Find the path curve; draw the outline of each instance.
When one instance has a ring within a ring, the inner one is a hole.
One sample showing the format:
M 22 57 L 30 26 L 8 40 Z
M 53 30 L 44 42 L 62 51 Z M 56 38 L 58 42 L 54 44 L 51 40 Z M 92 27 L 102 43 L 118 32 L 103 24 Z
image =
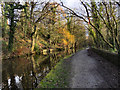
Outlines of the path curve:
M 104 59 L 102 58 L 97 56 L 96 58 L 95 56 L 93 57 L 89 56 L 87 49 L 85 50 L 83 50 L 76 53 L 72 58 L 72 62 L 71 66 L 72 64 L 71 75 L 72 73 L 70 86 L 72 88 L 114 88 L 118 87 L 118 71 L 117 67 L 106 61 L 104 62 L 103 63 Z

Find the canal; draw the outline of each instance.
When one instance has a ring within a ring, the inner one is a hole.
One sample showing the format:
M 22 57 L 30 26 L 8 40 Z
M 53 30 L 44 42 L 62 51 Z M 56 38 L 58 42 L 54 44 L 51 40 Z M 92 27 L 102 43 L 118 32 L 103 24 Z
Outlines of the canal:
M 62 59 L 66 56 L 72 54 L 73 52 L 72 50 L 68 52 L 63 51 L 50 53 L 49 54 L 47 53 L 43 55 L 44 54 L 40 55 L 36 55 L 27 57 L 28 56 L 24 57 L 14 58 L 6 60 L 3 60 L 2 63 L 2 85 L 3 89 L 17 89 L 19 88 L 21 90 L 28 88 L 29 88 L 33 89 L 37 87 L 37 86 L 44 77 L 49 73 L 51 69 L 53 69 L 56 64 Z

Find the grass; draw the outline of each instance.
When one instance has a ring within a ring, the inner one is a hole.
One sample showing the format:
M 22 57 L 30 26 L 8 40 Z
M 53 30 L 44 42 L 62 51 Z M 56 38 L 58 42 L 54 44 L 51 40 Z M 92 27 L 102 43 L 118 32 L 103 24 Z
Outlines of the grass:
M 68 79 L 70 75 L 70 58 L 69 57 L 73 56 L 71 55 L 64 57 L 64 59 L 60 60 L 56 66 L 55 65 L 54 69 L 51 70 L 43 80 L 39 83 L 38 88 L 68 88 L 69 86 L 69 80 Z

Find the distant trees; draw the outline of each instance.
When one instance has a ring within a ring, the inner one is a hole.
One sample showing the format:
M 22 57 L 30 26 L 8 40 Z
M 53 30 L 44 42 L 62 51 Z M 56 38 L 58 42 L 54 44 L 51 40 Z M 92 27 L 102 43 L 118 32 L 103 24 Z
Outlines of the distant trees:
M 84 42 L 85 38 L 85 29 L 82 21 L 79 19 L 75 17 L 67 17 L 67 14 L 65 10 L 56 2 L 34 2 L 30 1 L 32 2 L 19 3 L 21 2 L 4 2 L 0 5 L 2 5 L 2 31 L 3 37 L 3 51 L 4 53 L 8 51 L 10 55 L 17 55 L 17 52 L 21 52 L 18 54 L 29 53 L 40 52 L 44 49 L 56 49 L 61 50 L 59 49 L 66 50 L 73 49 L 77 47 L 81 47 L 81 48 L 85 45 L 81 43 Z M 5 48 L 7 47 L 8 49 Z
M 84 6 L 86 13 L 87 16 L 81 14 L 81 15 L 78 14 L 73 10 L 64 5 L 63 3 L 59 4 L 56 2 L 31 2 L 26 2 L 22 4 L 18 2 L 5 2 L 1 3 L 2 9 L 1 7 L 2 13 L 2 31 L 3 39 L 4 39 L 3 43 L 5 47 L 8 47 L 8 51 L 13 52 L 17 50 L 19 48 L 23 48 L 25 47 L 30 48 L 30 52 L 33 53 L 37 50 L 39 51 L 43 49 L 44 48 L 48 49 L 55 48 L 60 48 L 67 49 L 74 48 L 78 46 L 85 46 L 85 44 L 82 44 L 85 40 L 86 31 L 85 33 L 86 27 L 89 31 L 90 36 L 91 35 L 94 42 L 94 46 L 98 48 L 109 49 L 113 51 L 118 51 L 116 52 L 120 53 L 120 43 L 119 36 L 120 38 L 119 25 L 119 21 L 117 13 L 119 5 L 119 2 L 93 2 L 93 0 L 90 1 L 92 2 L 89 3 L 80 1 L 82 2 L 80 3 Z M 67 11 L 63 8 L 63 7 L 67 9 Z M 83 23 L 86 22 L 87 24 Z M 5 49 L 4 46 L 3 49 Z
M 91 0 L 91 3 L 90 4 L 86 2 L 82 2 L 81 0 L 81 4 L 84 6 L 87 16 L 83 15 L 81 15 L 77 14 L 74 10 L 71 9 L 66 6 L 61 2 L 61 6 L 62 6 L 71 12 L 72 15 L 77 17 L 81 19 L 88 24 L 88 27 L 87 27 L 90 33 L 90 34 L 93 38 L 95 45 L 98 49 L 100 47 L 106 49 L 108 48 L 106 47 L 110 48 L 115 51 L 116 49 L 119 54 L 120 52 L 120 45 L 118 29 L 118 20 L 119 22 L 117 15 L 119 3 L 113 2 L 98 2 L 96 3 L 95 1 Z

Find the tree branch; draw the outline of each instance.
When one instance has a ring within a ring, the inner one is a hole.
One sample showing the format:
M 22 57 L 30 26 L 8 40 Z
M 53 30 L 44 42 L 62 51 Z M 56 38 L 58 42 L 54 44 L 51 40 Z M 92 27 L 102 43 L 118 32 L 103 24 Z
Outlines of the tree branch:
M 118 2 L 116 2 L 118 5 L 120 8 L 120 3 Z
M 63 5 L 63 1 L 62 3 L 61 1 L 62 5 L 60 5 L 72 12 L 72 14 L 76 16 L 77 17 L 81 18 L 82 19 L 87 23 L 91 23 L 90 24 L 99 34 L 105 43 L 112 48 L 113 48 L 113 45 L 108 42 L 97 28 L 89 21 L 89 22 L 84 18 L 81 16 L 80 16 L 71 9 Z M 82 2 L 82 3 L 84 6 L 86 10 L 88 17 L 89 20 L 89 13 L 86 5 Z

